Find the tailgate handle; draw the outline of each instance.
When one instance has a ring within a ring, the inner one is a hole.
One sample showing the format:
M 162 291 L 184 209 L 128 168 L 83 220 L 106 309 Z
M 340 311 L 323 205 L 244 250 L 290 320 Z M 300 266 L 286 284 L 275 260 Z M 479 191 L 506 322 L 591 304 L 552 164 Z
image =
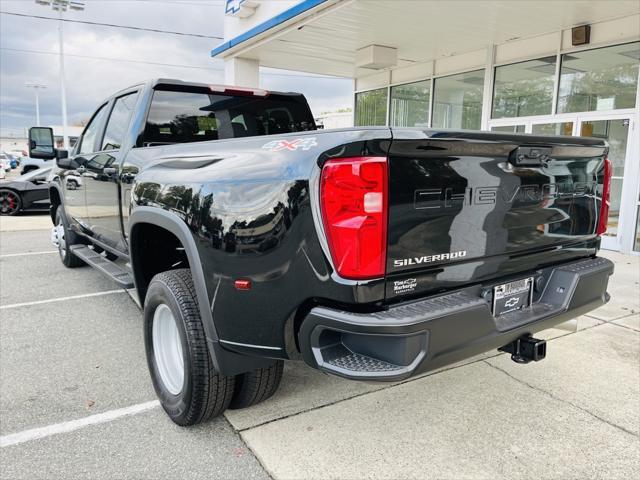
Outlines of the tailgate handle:
M 511 152 L 509 156 L 509 161 L 516 166 L 538 166 L 545 165 L 550 159 L 552 147 L 540 146 L 520 146 Z

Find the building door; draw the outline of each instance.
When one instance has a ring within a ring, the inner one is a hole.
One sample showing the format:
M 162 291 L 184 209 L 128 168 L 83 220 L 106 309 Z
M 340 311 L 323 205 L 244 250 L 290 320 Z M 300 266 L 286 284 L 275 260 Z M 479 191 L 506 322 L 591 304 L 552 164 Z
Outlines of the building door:
M 609 158 L 612 162 L 613 170 L 611 185 L 611 201 L 608 228 L 602 240 L 602 248 L 630 252 L 634 249 L 636 230 L 636 221 L 640 170 L 639 162 L 638 135 L 634 128 L 632 116 L 586 114 L 578 118 L 578 136 L 602 138 L 608 142 L 610 147 Z

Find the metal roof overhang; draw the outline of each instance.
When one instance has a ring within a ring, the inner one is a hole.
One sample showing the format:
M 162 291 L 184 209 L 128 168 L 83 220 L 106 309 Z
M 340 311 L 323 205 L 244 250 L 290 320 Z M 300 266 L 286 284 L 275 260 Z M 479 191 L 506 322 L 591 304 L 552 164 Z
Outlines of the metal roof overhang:
M 258 60 L 261 66 L 346 77 L 360 77 L 373 73 L 377 70 L 355 68 L 355 55 L 357 50 L 370 45 L 382 45 L 398 48 L 398 67 L 478 50 L 489 45 L 498 45 L 515 39 L 532 37 L 565 29 L 577 25 L 640 14 L 640 3 L 636 0 L 557 0 L 542 2 L 538 0 L 493 0 L 423 1 L 401 0 L 388 1 L 372 0 L 305 0 L 288 10 L 215 48 L 210 54 L 217 58 L 241 57 Z

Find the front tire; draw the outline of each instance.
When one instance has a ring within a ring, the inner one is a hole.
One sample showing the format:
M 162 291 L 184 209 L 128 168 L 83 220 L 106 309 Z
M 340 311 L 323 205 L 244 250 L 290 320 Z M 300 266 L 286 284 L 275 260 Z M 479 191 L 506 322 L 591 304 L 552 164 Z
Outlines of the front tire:
M 67 268 L 75 268 L 84 265 L 84 262 L 72 253 L 70 246 L 76 243 L 77 236 L 74 232 L 70 230 L 65 216 L 63 206 L 59 205 L 56 211 L 54 232 L 52 234 L 52 238 L 57 244 L 59 255 L 62 262 Z
M 233 394 L 235 377 L 222 375 L 216 372 L 212 363 L 200 314 L 191 273 L 188 269 L 178 269 L 160 273 L 153 277 L 147 292 L 144 309 L 144 333 L 147 361 L 154 388 L 162 406 L 173 422 L 182 426 L 194 425 L 206 421 L 223 413 L 229 405 Z

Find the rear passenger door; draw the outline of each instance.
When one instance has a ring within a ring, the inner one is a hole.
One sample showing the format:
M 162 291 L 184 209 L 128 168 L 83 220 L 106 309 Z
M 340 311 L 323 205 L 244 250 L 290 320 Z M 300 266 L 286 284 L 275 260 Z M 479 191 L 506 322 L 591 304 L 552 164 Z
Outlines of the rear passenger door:
M 104 244 L 121 252 L 127 252 L 122 230 L 120 211 L 120 184 L 121 162 L 131 118 L 135 108 L 138 96 L 138 91 L 133 91 L 117 97 L 109 103 L 109 114 L 101 141 L 96 144 L 97 149 L 86 163 L 86 184 L 85 188 L 90 229 L 95 239 Z

